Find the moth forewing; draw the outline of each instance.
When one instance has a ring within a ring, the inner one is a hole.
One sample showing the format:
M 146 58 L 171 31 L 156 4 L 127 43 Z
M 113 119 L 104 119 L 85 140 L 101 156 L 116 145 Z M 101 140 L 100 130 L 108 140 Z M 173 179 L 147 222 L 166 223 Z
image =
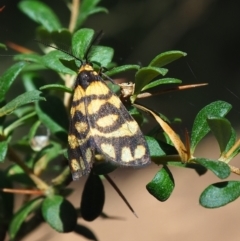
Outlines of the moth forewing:
M 69 134 L 69 145 L 68 152 L 72 174 L 74 178 L 84 175 L 90 172 L 91 166 L 94 160 L 95 152 L 104 156 L 106 160 L 112 161 L 125 166 L 141 166 L 150 163 L 150 157 L 148 147 L 143 135 L 140 130 L 139 126 L 129 113 L 120 100 L 109 88 L 103 81 L 100 75 L 94 71 L 91 65 L 87 64 L 83 64 L 79 71 L 75 88 L 71 110 L 71 116 Z

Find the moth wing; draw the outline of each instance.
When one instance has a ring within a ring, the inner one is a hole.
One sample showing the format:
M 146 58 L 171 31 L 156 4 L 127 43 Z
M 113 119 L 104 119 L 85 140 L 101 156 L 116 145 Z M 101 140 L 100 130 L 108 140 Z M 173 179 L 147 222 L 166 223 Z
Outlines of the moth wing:
M 120 100 L 109 88 L 104 82 L 99 80 L 91 83 L 86 90 L 86 96 L 89 96 L 86 110 L 88 114 L 87 115 L 88 121 L 93 142 L 95 143 L 96 150 L 108 160 L 119 163 L 120 165 L 131 166 L 141 166 L 150 163 L 150 157 L 148 147 L 144 137 L 137 123 L 128 112 Z
M 75 89 L 71 108 L 70 113 L 71 114 L 69 127 L 68 142 L 69 143 L 68 148 L 68 154 L 69 164 L 73 178 L 73 180 L 78 180 L 80 177 L 89 173 L 91 169 L 94 158 L 94 146 L 92 142 L 92 138 L 90 132 L 90 127 L 88 121 L 86 109 L 86 99 L 85 92 L 79 84 Z

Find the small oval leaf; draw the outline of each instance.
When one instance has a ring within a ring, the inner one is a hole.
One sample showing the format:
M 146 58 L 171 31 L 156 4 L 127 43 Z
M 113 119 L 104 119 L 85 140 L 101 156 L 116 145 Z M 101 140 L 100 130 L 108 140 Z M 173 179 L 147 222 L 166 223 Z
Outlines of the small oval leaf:
M 149 193 L 155 197 L 157 199 L 162 202 L 167 200 L 170 196 L 175 186 L 174 180 L 172 175 L 170 171 L 167 166 L 164 166 L 164 167 L 160 169 L 152 180 L 152 181 L 148 183 L 146 187 Z
M 85 184 L 84 189 L 82 195 L 81 205 L 80 208 L 82 216 L 83 219 L 87 221 L 92 221 L 98 217 L 101 213 L 102 212 L 105 199 L 105 196 L 104 187 L 100 178 L 98 175 L 94 175 L 93 172 L 91 172 Z
M 230 123 L 226 118 L 216 117 L 208 117 L 207 120 L 207 122 L 211 130 L 215 136 L 218 142 L 220 149 L 221 153 L 223 153 L 226 148 L 229 141 L 231 137 L 232 133 L 232 127 Z
M 158 86 L 164 84 L 179 84 L 183 82 L 179 79 L 173 78 L 161 78 L 163 79 L 159 79 L 155 81 L 153 81 L 146 85 L 142 88 L 142 91 Z
M 91 42 L 94 35 L 94 30 L 86 28 L 84 28 L 75 32 L 72 38 L 72 50 L 74 55 L 81 59 L 83 59 L 85 56 L 87 50 Z
M 104 75 L 110 76 L 121 73 L 121 72 L 125 72 L 129 70 L 139 70 L 140 68 L 140 66 L 138 65 L 124 65 L 122 66 L 118 66 L 111 69 L 103 73 L 106 74 Z
M 137 94 L 141 92 L 144 86 L 145 86 L 156 77 L 159 75 L 165 76 L 164 75 L 169 71 L 166 69 L 155 67 L 144 67 L 140 69 L 136 72 L 135 79 L 135 92 L 133 93 Z
M 224 179 L 228 177 L 230 175 L 231 171 L 229 167 L 226 163 L 220 161 L 207 159 L 203 158 L 194 158 L 192 160 L 199 164 L 200 164 L 205 167 L 209 170 L 213 172 L 216 176 L 222 179 Z
M 187 54 L 185 52 L 179 51 L 169 51 L 162 53 L 157 56 L 150 62 L 149 66 L 160 67 L 162 67 L 182 57 L 185 57 Z
M 201 110 L 199 112 L 196 117 L 194 121 L 192 130 L 191 135 L 191 154 L 193 154 L 196 147 L 200 140 L 210 131 L 210 127 L 208 126 L 207 119 L 210 116 L 220 117 L 224 117 L 230 110 L 232 107 L 229 103 L 222 101 L 216 101 L 206 106 Z
M 72 204 L 61 196 L 57 195 L 53 195 L 45 198 L 42 204 L 42 214 L 46 222 L 54 229 L 59 232 L 64 233 L 73 231 L 75 229 L 77 221 L 77 213 L 75 209 Z
M 231 202 L 237 199 L 240 195 L 240 182 L 238 181 L 225 181 L 227 182 L 222 182 L 213 184 L 207 187 L 202 193 L 199 200 L 200 204 L 204 207 L 209 208 L 217 208 L 226 205 Z

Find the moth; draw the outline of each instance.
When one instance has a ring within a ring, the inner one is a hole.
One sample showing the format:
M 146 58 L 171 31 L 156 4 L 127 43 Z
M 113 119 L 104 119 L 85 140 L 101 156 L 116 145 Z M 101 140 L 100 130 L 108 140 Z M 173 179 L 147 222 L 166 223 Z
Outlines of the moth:
M 68 138 L 68 157 L 73 180 L 77 180 L 82 176 L 90 172 L 96 154 L 101 154 L 105 160 L 114 162 L 124 166 L 142 166 L 150 163 L 150 156 L 148 147 L 144 137 L 137 123 L 129 113 L 121 101 L 110 89 L 104 81 L 99 73 L 96 72 L 91 64 L 86 62 L 81 64 L 76 80 L 70 114 L 70 122 Z

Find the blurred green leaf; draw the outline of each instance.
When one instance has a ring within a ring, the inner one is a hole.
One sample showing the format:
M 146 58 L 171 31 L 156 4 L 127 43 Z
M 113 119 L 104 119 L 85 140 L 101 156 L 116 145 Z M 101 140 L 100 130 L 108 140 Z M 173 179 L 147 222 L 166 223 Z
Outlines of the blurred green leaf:
M 80 59 L 83 59 L 85 56 L 86 52 L 88 48 L 89 47 L 94 35 L 94 31 L 92 29 L 84 28 L 83 28 L 74 33 L 73 37 L 72 38 L 72 50 L 74 55 Z
M 9 141 L 7 140 L 3 140 L 5 141 L 1 141 L 0 144 L 0 163 L 3 162 L 4 162 L 7 152 L 8 149 L 8 145 Z
M 104 175 L 109 173 L 112 172 L 118 168 L 118 165 L 112 162 L 111 162 L 105 161 L 107 162 L 95 162 L 93 166 L 93 171 L 95 175 Z
M 18 127 L 25 124 L 27 120 L 29 120 L 36 116 L 36 112 L 35 111 L 30 113 L 29 113 L 25 115 L 13 122 L 4 129 L 4 134 L 7 136 Z
M 13 240 L 16 236 L 21 226 L 28 216 L 30 214 L 39 208 L 43 198 L 42 197 L 38 197 L 28 202 L 20 208 L 17 212 L 13 217 L 10 224 L 9 231 L 10 239 Z
M 84 237 L 89 240 L 98 241 L 98 240 L 92 231 L 88 228 L 82 225 L 78 224 L 77 225 L 74 231 L 74 232 Z
M 6 115 L 10 114 L 11 113 L 17 108 L 21 106 L 32 102 L 41 100 L 45 100 L 45 98 L 40 96 L 41 92 L 37 90 L 32 90 L 34 91 L 29 91 L 22 94 L 17 97 L 5 105 L 4 107 L 0 108 L 0 117 Z
M 27 54 L 18 54 L 14 56 L 14 60 L 21 61 L 31 62 L 36 63 L 42 64 L 42 62 L 41 55 L 34 53 L 29 53 Z
M 58 48 L 68 49 L 71 45 L 72 36 L 71 32 L 67 29 L 65 28 L 61 28 L 63 29 L 59 29 L 56 31 L 51 32 L 51 37 L 53 42 L 58 46 L 60 47 Z
M 0 44 L 0 48 L 6 50 L 7 50 L 7 46 L 5 44 L 1 43 Z
M 144 86 L 145 86 L 156 77 L 159 75 L 160 75 L 164 76 L 167 72 L 169 70 L 165 69 L 156 67 L 144 67 L 140 69 L 136 72 L 135 79 L 135 90 L 134 94 L 139 94 L 142 90 Z
M 19 165 L 14 164 L 10 166 L 9 166 L 7 170 L 7 175 L 8 179 L 14 182 L 26 185 L 33 187 L 35 187 L 35 185 L 28 175 L 26 175 L 26 174 L 23 170 Z
M 61 196 L 57 195 L 52 195 L 54 196 L 49 196 L 45 198 L 42 204 L 42 214 L 46 222 L 54 229 L 59 232 L 63 233 L 70 232 L 74 230 L 77 222 L 77 214 L 75 209 L 72 204 Z
M 59 73 L 74 75 L 77 73 L 69 68 L 68 69 L 65 65 L 64 66 L 60 60 L 61 59 L 68 61 L 74 60 L 74 57 L 71 56 L 66 53 L 63 52 L 58 50 L 54 50 L 50 52 L 42 57 L 43 64 L 49 68 L 58 72 Z M 76 69 L 77 71 L 77 66 Z
M 142 88 L 142 91 L 158 86 L 164 84 L 179 84 L 183 82 L 179 79 L 173 78 L 161 78 L 163 79 L 159 79 L 155 81 L 153 81 L 146 85 Z
M 182 57 L 185 57 L 187 54 L 185 52 L 179 51 L 170 51 L 162 53 L 157 56 L 150 62 L 149 66 L 158 67 L 162 67 Z
M 8 228 L 9 222 L 12 217 L 14 205 L 14 195 L 11 193 L 9 193 L 1 191 L 0 194 L 0 235 L 1 239 L 3 237 L 3 233 L 6 234 Z M 11 189 L 13 188 L 13 185 L 11 181 L 6 175 L 5 171 L 0 171 L 0 189 L 6 188 Z
M 13 82 L 21 71 L 27 64 L 26 62 L 18 62 L 5 71 L 3 75 L 0 78 L 0 102 L 2 102 L 5 98 L 5 96 L 6 94 Z
M 39 118 L 44 125 L 54 134 L 62 140 L 65 141 L 67 140 L 67 136 L 68 124 L 69 124 L 68 120 L 68 116 L 66 112 L 65 105 L 64 107 L 63 103 L 58 97 L 54 96 L 48 96 L 46 97 L 47 101 L 45 102 L 38 102 L 36 105 L 36 111 Z
M 207 122 L 210 128 L 217 140 L 220 148 L 221 153 L 223 153 L 226 148 L 227 144 L 228 144 L 232 134 L 232 127 L 230 123 L 226 118 L 216 117 L 208 117 L 207 120 Z
M 25 1 L 21 1 L 18 6 L 19 6 L 20 10 L 24 13 L 30 18 L 36 22 L 40 24 L 46 28 L 49 32 L 58 30 L 61 26 L 60 22 L 56 15 L 49 6 L 37 0 L 33 1 L 23 0 Z
M 210 131 L 210 127 L 209 127 L 207 122 L 207 118 L 212 116 L 219 117 L 223 117 L 229 112 L 232 107 L 229 103 L 222 101 L 216 101 L 206 106 L 201 110 L 199 112 L 196 117 L 194 121 L 192 130 L 191 135 L 191 153 L 194 153 L 194 151 L 197 145 L 202 138 Z
M 121 65 L 123 66 L 118 66 L 111 69 L 103 73 L 106 74 L 104 75 L 110 76 L 121 73 L 121 72 L 125 72 L 129 70 L 139 70 L 140 68 L 140 66 L 138 65 Z
M 102 183 L 102 181 L 98 175 L 93 174 L 93 172 L 91 172 L 85 184 L 84 189 L 82 195 L 81 205 L 80 207 L 82 218 L 87 221 L 92 221 L 98 217 L 101 214 L 105 200 L 105 196 L 104 187 Z
M 222 179 L 224 179 L 228 177 L 230 175 L 231 171 L 229 167 L 226 163 L 220 161 L 207 159 L 205 158 L 195 158 L 192 160 L 196 162 L 196 163 L 200 164 L 206 168 L 211 171 L 218 177 Z
M 231 202 L 237 199 L 240 195 L 240 182 L 238 181 L 226 181 L 224 182 L 216 183 L 209 186 L 203 191 L 200 197 L 199 201 L 202 206 L 206 208 L 217 208 L 226 205 Z
M 73 90 L 69 88 L 64 85 L 58 84 L 48 84 L 50 85 L 45 85 L 41 87 L 40 86 L 40 90 L 51 89 L 57 90 L 65 92 L 72 94 L 73 92 Z
M 173 177 L 170 171 L 167 166 L 163 166 L 157 173 L 153 179 L 152 180 L 152 181 L 147 184 L 146 187 L 149 193 L 155 197 L 157 199 L 162 202 L 167 200 L 170 196 L 175 186 Z
M 80 9 L 80 13 L 79 13 L 77 21 L 77 25 L 76 28 L 82 25 L 87 18 L 91 15 L 96 13 L 105 12 L 103 13 L 108 13 L 108 10 L 106 8 L 102 7 L 97 7 L 96 5 L 101 1 L 99 0 L 83 0 Z

